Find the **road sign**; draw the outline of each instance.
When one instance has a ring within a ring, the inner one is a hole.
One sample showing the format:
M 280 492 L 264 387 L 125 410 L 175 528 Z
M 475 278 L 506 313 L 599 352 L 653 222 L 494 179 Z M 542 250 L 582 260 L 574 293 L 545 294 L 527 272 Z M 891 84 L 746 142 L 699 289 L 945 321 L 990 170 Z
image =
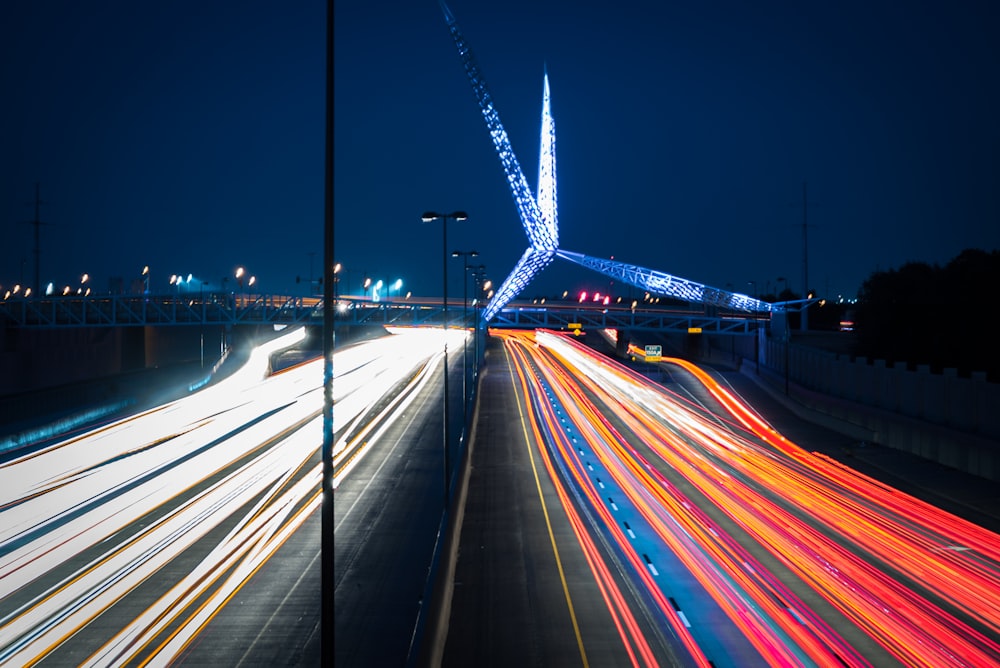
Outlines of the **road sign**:
M 572 322 L 567 324 L 567 327 L 572 330 L 577 330 L 582 329 L 582 323 L 576 323 Z
M 700 327 L 689 327 L 688 329 L 688 333 L 691 334 L 701 334 L 702 332 L 702 328 Z
M 662 358 L 662 345 L 645 345 L 645 357 L 647 362 L 659 362 Z

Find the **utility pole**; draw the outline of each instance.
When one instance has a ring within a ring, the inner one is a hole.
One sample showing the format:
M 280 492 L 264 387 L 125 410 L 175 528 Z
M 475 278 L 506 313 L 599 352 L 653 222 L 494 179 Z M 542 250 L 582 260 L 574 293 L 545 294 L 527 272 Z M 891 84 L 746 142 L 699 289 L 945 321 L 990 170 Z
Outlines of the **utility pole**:
M 37 296 L 41 290 L 40 279 L 40 259 L 41 255 L 40 242 L 40 226 L 47 223 L 40 222 L 40 206 L 42 202 L 40 199 L 40 184 L 36 181 L 36 188 L 34 205 L 35 211 L 34 220 L 26 222 L 34 226 L 34 251 L 35 263 L 34 284 L 31 288 Z
M 326 0 L 326 46 L 324 199 L 323 252 L 324 299 L 323 304 L 323 370 L 324 402 L 322 414 L 323 426 L 323 439 L 321 447 L 321 490 L 322 496 L 321 515 L 321 665 L 332 666 L 334 662 L 332 640 L 334 626 L 334 549 L 333 440 L 333 393 L 335 333 L 333 294 L 334 232 L 333 199 L 333 147 L 333 0 Z
M 802 227 L 803 251 L 802 280 L 803 298 L 808 298 L 809 285 L 808 278 L 808 213 L 807 182 L 804 181 L 802 188 L 802 208 L 803 214 Z M 801 323 L 800 328 L 803 332 L 808 330 L 808 306 L 801 309 Z
M 309 286 L 307 294 L 308 297 L 312 297 L 317 292 L 316 287 L 314 281 L 314 274 L 313 270 L 314 266 L 314 258 L 316 254 L 315 251 L 309 251 L 308 254 L 310 262 L 309 282 Z

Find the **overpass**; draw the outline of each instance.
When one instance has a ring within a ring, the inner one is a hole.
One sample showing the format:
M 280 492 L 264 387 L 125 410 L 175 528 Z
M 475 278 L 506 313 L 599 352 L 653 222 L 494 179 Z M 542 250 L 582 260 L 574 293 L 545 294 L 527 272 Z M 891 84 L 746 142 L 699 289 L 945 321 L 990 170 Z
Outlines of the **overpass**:
M 56 296 L 40 298 L 19 298 L 0 301 L 0 321 L 4 326 L 33 329 L 213 325 L 323 325 L 323 301 L 317 298 L 274 295 L 243 296 L 230 293 L 205 293 L 197 295 L 165 294 L 156 295 Z M 709 306 L 628 308 L 592 304 L 562 303 L 551 305 L 511 302 L 499 311 L 490 322 L 491 326 L 516 328 L 649 330 L 680 333 L 699 331 L 707 333 L 743 334 L 752 333 L 770 320 L 768 315 L 730 311 Z M 443 326 L 446 314 L 448 327 L 469 326 L 474 320 L 481 320 L 481 309 L 464 309 L 462 302 L 450 302 L 446 312 L 440 300 L 389 300 L 377 302 L 351 297 L 337 299 L 336 322 L 343 325 L 416 326 Z

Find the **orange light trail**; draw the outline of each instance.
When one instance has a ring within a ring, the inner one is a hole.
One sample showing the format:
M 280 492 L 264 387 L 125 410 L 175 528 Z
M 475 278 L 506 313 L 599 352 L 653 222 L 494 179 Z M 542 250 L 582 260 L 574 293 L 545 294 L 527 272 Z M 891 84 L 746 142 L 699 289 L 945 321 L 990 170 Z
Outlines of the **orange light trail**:
M 646 587 L 660 614 L 668 620 L 693 656 L 703 656 L 692 636 L 615 519 L 580 456 L 581 440 L 661 544 L 685 566 L 740 632 L 770 665 L 871 665 L 870 661 L 835 631 L 829 620 L 849 620 L 901 663 L 914 666 L 986 666 L 1000 663 L 1000 536 L 863 475 L 827 457 L 809 452 L 782 436 L 712 376 L 689 362 L 665 357 L 664 363 L 702 384 L 722 409 L 715 415 L 562 334 L 499 331 L 515 359 L 524 392 L 531 396 L 540 452 L 582 545 L 587 534 L 569 495 L 558 482 L 562 470 L 614 538 L 632 570 L 634 580 Z M 822 597 L 829 607 L 821 614 L 802 602 L 776 572 L 751 556 L 748 544 L 766 548 L 774 566 L 785 569 Z M 605 558 L 589 543 L 584 550 L 597 579 Z M 683 494 L 670 479 L 682 480 L 696 495 Z M 727 532 L 714 517 L 724 517 L 734 527 Z M 625 624 L 634 642 L 638 630 Z

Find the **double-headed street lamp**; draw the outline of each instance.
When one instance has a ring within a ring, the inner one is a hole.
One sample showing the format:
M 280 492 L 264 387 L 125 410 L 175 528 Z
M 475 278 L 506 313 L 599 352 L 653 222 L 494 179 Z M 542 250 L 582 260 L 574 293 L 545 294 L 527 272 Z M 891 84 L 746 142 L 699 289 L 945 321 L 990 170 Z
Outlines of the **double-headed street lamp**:
M 449 218 L 458 221 L 465 221 L 469 217 L 465 211 L 455 211 L 447 214 L 430 211 L 426 211 L 421 218 L 424 223 L 431 222 L 438 219 L 442 219 L 442 248 L 443 286 L 442 300 L 443 306 L 444 351 L 443 370 L 444 377 L 443 398 L 443 434 L 444 466 L 444 499 L 446 512 L 450 505 L 450 458 L 449 447 L 450 439 L 448 407 L 448 355 L 447 336 L 448 324 L 447 275 L 447 223 Z

